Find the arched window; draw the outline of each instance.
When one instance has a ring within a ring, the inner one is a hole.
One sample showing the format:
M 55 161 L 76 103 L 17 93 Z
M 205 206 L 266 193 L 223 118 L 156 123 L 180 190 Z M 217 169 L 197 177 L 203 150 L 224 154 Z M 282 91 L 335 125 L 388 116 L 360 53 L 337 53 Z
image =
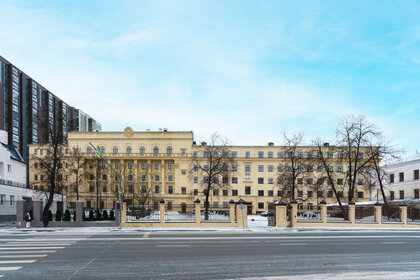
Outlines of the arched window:
M 169 146 L 167 149 L 167 154 L 172 154 L 172 147 Z
M 129 154 L 131 154 L 132 150 L 131 147 L 127 147 L 126 149 L 126 153 Z
M 113 149 L 113 153 L 116 154 L 118 153 L 118 147 L 114 146 Z
M 89 147 L 87 147 L 87 152 L 88 154 L 92 153 L 92 149 L 89 145 Z
M 145 153 L 145 149 L 142 145 L 142 147 L 140 147 L 140 154 L 144 154 Z
M 102 145 L 100 149 L 102 150 L 100 150 L 101 154 L 104 154 L 105 152 L 105 147 L 103 146 Z
M 153 149 L 153 153 L 155 154 L 158 154 L 159 152 L 159 148 L 155 146 Z

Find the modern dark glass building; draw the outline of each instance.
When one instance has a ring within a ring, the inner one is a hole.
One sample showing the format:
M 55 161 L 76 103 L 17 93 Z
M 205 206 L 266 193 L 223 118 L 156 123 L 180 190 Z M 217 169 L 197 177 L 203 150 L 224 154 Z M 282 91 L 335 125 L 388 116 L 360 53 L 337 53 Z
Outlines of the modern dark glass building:
M 68 131 L 101 131 L 101 125 L 88 115 L 76 108 L 72 107 L 38 83 L 25 73 L 1 56 L 0 57 L 0 129 L 8 132 L 8 144 L 16 146 L 26 162 L 28 162 L 29 149 L 28 144 L 45 144 L 50 141 L 45 124 L 53 125 L 60 130 L 59 134 L 63 136 L 61 140 L 64 144 Z

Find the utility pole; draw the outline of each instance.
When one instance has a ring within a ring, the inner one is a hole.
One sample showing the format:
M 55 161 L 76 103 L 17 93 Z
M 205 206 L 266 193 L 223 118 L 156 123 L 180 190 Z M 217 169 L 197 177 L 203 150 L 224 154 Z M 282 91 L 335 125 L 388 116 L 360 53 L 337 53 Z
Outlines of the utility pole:
M 91 142 L 88 143 L 95 149 L 96 153 L 97 156 L 105 161 L 105 162 L 111 169 L 115 174 L 117 178 L 117 201 L 118 219 L 118 225 L 120 229 L 121 227 L 121 204 L 120 185 L 120 177 L 118 173 L 106 159 L 102 156 L 100 147 L 96 148 Z

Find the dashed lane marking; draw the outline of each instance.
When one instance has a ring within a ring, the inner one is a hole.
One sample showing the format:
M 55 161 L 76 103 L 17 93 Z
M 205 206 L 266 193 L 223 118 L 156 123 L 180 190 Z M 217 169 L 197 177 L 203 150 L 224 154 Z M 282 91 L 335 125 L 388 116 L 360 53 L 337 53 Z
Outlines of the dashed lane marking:
M 190 245 L 184 244 L 169 244 L 165 245 L 156 245 L 156 247 L 190 247 Z
M 0 251 L 0 257 L 3 254 L 28 254 L 45 253 L 54 253 L 57 251 L 55 250 L 36 250 L 34 251 Z
M 63 249 L 66 247 L 50 247 L 44 246 L 46 247 L 4 247 L 0 247 L 0 250 L 28 250 L 49 249 Z
M 148 238 L 150 234 L 150 232 L 146 232 L 143 236 L 143 238 Z
M 46 254 L 41 254 L 37 255 L 33 254 L 34 255 L 0 255 L 0 258 L 38 258 L 45 257 L 48 255 Z
M 16 267 L 0 267 L 0 271 L 14 271 L 18 270 L 22 268 L 22 266 L 18 266 Z
M 381 244 L 404 244 L 407 242 L 381 242 Z
M 37 260 L 7 260 L 1 261 L 0 259 L 0 264 L 11 264 L 26 263 L 32 263 L 36 261 Z
M 0 245 L 2 247 L 12 247 L 29 246 L 68 246 L 72 244 L 65 243 L 55 244 L 45 243 L 39 244 L 41 243 L 27 243 L 23 244 L 6 244 Z

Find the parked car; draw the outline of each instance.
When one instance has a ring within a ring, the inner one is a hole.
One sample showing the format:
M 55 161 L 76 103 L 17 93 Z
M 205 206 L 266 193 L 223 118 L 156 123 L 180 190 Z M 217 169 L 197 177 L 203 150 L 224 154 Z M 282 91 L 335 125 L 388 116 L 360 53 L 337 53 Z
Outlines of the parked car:
M 268 217 L 269 216 L 269 212 L 267 211 L 263 212 L 259 214 L 264 217 Z
M 318 215 L 313 212 L 309 211 L 308 212 L 304 212 L 301 216 L 305 218 L 316 218 L 317 216 Z

